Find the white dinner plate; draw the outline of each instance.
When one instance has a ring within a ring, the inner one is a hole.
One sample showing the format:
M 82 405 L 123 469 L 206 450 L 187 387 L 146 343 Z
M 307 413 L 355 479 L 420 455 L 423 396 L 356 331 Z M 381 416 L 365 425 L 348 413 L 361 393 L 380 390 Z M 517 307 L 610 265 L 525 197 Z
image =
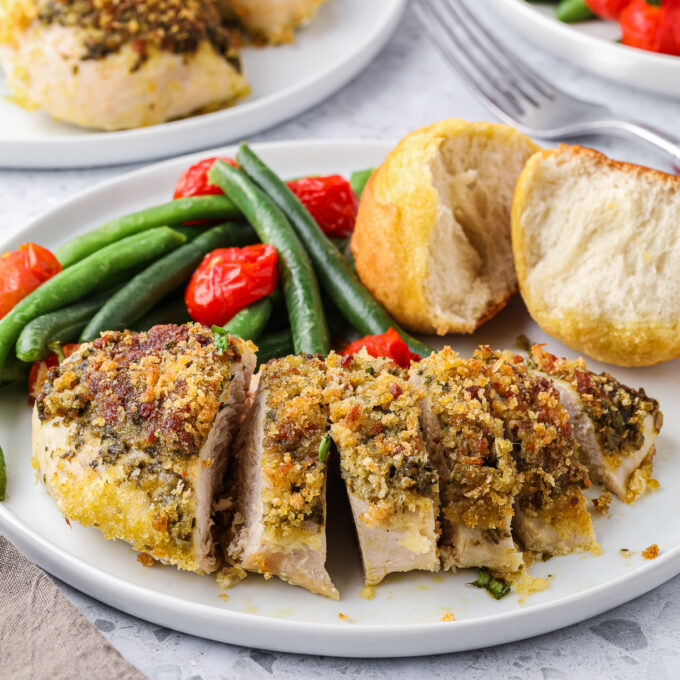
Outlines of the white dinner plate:
M 245 73 L 252 89 L 251 94 L 231 107 L 220 111 L 140 129 L 115 132 L 102 132 L 87 130 L 55 120 L 41 111 L 28 112 L 12 103 L 0 69 L 0 167 L 29 168 L 64 168 L 100 166 L 150 160 L 214 146 L 239 139 L 282 122 L 318 103 L 346 84 L 368 64 L 383 46 L 396 28 L 407 0 L 328 0 L 321 8 L 316 19 L 308 26 L 298 31 L 294 44 L 264 48 L 246 48 L 242 52 Z
M 617 42 L 621 36 L 617 22 L 598 20 L 568 24 L 558 21 L 554 15 L 554 8 L 558 3 L 532 4 L 523 0 L 488 0 L 489 5 L 501 18 L 529 40 L 584 69 L 606 78 L 634 88 L 643 88 L 657 93 L 676 97 L 680 96 L 680 57 L 656 53 L 626 46 Z
M 42 486 L 37 484 L 30 463 L 30 414 L 24 391 L 17 389 L 0 393 L 0 439 L 8 464 L 8 495 L 0 507 L 0 530 L 34 561 L 69 584 L 121 610 L 163 626 L 220 641 L 287 652 L 362 657 L 421 655 L 485 647 L 543 633 L 583 620 L 640 595 L 680 572 L 680 522 L 674 521 L 680 484 L 680 407 L 678 403 L 679 361 L 654 368 L 610 370 L 627 384 L 643 387 L 660 401 L 667 420 L 658 442 L 655 473 L 662 486 L 629 507 L 614 499 L 609 515 L 594 517 L 596 532 L 604 551 L 599 557 L 586 554 L 555 558 L 531 567 L 533 576 L 551 576 L 550 587 L 521 603 L 513 592 L 500 601 L 467 584 L 477 577 L 473 569 L 452 573 L 413 573 L 389 576 L 376 590 L 373 600 L 362 597 L 362 575 L 348 510 L 336 484 L 330 484 L 328 569 L 342 596 L 337 603 L 277 580 L 252 575 L 231 589 L 224 600 L 212 576 L 198 576 L 160 565 L 144 568 L 126 543 L 105 540 L 96 529 L 67 524 Z M 93 188 L 31 222 L 10 242 L 0 245 L 0 251 L 30 240 L 52 247 L 117 215 L 167 200 L 181 171 L 201 156 L 195 155 L 155 165 Z M 386 143 L 354 141 L 308 141 L 257 145 L 256 151 L 283 176 L 295 177 L 310 173 L 344 173 L 378 164 L 391 147 Z M 479 343 L 511 348 L 521 332 L 562 356 L 575 354 L 539 331 L 517 296 L 504 311 L 470 337 L 452 336 L 445 341 L 466 355 Z M 656 542 L 662 551 L 656 560 L 643 560 L 641 551 Z M 444 612 L 452 612 L 456 621 L 440 622 Z M 208 152 L 212 155 L 234 154 L 233 148 Z M 619 552 L 623 547 L 633 552 L 627 560 Z M 600 371 L 604 367 L 591 361 L 591 367 Z M 587 494 L 593 498 L 599 491 L 592 488 Z

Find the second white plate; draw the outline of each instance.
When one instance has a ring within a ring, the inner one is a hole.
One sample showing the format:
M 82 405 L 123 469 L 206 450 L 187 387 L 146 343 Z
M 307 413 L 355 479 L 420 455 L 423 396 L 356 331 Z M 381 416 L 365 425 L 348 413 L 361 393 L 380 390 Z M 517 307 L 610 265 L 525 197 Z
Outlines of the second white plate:
M 320 10 L 317 18 L 307 27 L 299 31 L 293 44 L 259 49 L 251 48 L 243 50 L 245 72 L 252 89 L 250 96 L 228 109 L 150 127 L 118 132 L 100 132 L 83 129 L 56 121 L 41 111 L 28 112 L 12 103 L 0 70 L 0 167 L 27 168 L 66 168 L 100 166 L 142 161 L 183 153 L 239 139 L 277 124 L 298 114 L 321 101 L 343 86 L 371 61 L 396 28 L 407 0 L 329 0 Z

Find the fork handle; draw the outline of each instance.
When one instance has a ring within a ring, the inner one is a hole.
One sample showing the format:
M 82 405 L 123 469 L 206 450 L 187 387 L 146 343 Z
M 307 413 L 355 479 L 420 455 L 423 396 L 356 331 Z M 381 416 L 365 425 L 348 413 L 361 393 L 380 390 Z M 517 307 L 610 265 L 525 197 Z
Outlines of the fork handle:
M 680 138 L 643 122 L 630 119 L 615 119 L 600 122 L 601 127 L 606 127 L 617 130 L 635 136 L 664 151 L 673 157 L 676 163 L 680 165 Z

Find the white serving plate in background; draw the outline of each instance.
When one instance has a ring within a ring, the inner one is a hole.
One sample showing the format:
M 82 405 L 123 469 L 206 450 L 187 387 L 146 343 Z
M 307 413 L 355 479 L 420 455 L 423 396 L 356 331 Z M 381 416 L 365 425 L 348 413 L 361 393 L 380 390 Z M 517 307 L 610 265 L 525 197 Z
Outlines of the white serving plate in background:
M 618 23 L 598 20 L 568 24 L 558 21 L 554 15 L 554 8 L 558 3 L 532 4 L 523 0 L 487 0 L 488 5 L 504 20 L 527 39 L 569 62 L 603 77 L 634 88 L 642 88 L 660 94 L 676 97 L 680 96 L 680 57 L 656 53 L 626 46 L 616 42 L 621 37 Z M 519 52 L 518 45 L 513 45 L 514 51 Z M 467 2 L 470 8 L 474 8 L 474 3 Z
M 264 48 L 246 48 L 242 52 L 245 73 L 252 89 L 251 95 L 229 108 L 216 112 L 129 131 L 103 132 L 88 130 L 55 120 L 42 111 L 29 112 L 12 103 L 0 70 L 0 167 L 25 168 L 67 168 L 101 166 L 149 160 L 171 156 L 234 141 L 281 123 L 320 102 L 342 87 L 366 67 L 394 32 L 408 0 L 328 0 L 310 25 L 298 31 L 294 44 Z
M 277 580 L 252 575 L 229 591 L 223 600 L 213 577 L 184 573 L 167 566 L 142 567 L 126 543 L 105 540 L 96 529 L 67 524 L 31 469 L 30 412 L 21 389 L 0 391 L 0 442 L 7 458 L 8 498 L 0 506 L 0 530 L 35 562 L 62 580 L 104 602 L 143 619 L 190 634 L 231 643 L 288 652 L 355 657 L 391 657 L 451 652 L 495 645 L 543 633 L 578 622 L 639 596 L 680 572 L 680 522 L 675 521 L 680 483 L 680 401 L 680 360 L 657 367 L 625 370 L 590 362 L 592 369 L 607 369 L 630 386 L 643 386 L 650 395 L 660 399 L 666 422 L 658 440 L 655 473 L 662 487 L 629 507 L 614 499 L 609 515 L 595 517 L 595 530 L 605 552 L 556 558 L 531 566 L 533 576 L 552 576 L 550 587 L 520 603 L 514 592 L 499 602 L 467 584 L 477 577 L 472 569 L 453 574 L 412 573 L 388 577 L 375 591 L 374 599 L 363 599 L 360 562 L 349 514 L 334 483 L 330 484 L 328 568 L 342 596 L 338 603 Z M 0 246 L 1 251 L 31 240 L 51 248 L 113 217 L 168 200 L 181 171 L 203 156 L 234 155 L 233 147 L 164 162 L 96 186 L 42 215 Z M 392 147 L 385 142 L 339 141 L 302 141 L 256 145 L 255 150 L 284 177 L 349 172 L 378 164 Z M 454 336 L 430 341 L 449 344 L 466 355 L 479 343 L 511 348 L 521 332 L 559 354 L 574 357 L 574 353 L 545 335 L 531 320 L 517 295 L 506 309 L 471 336 Z M 640 552 L 654 542 L 662 551 L 656 560 L 643 560 Z M 457 620 L 441 623 L 442 614 L 451 611 Z M 631 559 L 622 558 L 621 547 L 633 551 Z M 599 491 L 592 488 L 587 494 L 593 498 Z

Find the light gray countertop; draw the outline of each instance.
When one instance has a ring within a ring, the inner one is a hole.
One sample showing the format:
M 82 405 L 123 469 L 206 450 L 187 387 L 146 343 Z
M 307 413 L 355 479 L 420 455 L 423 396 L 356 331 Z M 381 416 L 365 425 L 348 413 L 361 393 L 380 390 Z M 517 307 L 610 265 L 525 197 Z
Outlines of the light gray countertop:
M 654 591 L 608 613 L 569 628 L 526 641 L 478 651 L 418 659 L 348 660 L 263 652 L 202 640 L 143 622 L 97 602 L 61 583 L 61 588 L 119 651 L 153 680 L 197 680 L 277 678 L 364 678 L 412 678 L 521 679 L 600 678 L 665 680 L 680 677 L 680 576 Z M 412 13 L 408 11 L 393 39 L 367 70 L 329 100 L 294 120 L 253 137 L 250 141 L 339 137 L 397 139 L 416 127 L 447 117 L 456 116 L 473 120 L 491 118 L 447 67 L 422 34 Z M 112 168 L 60 171 L 0 171 L 0 236 L 4 240 L 30 219 L 80 191 L 129 170 L 132 165 Z M 527 45 L 521 45 L 522 54 L 535 66 L 564 87 L 609 104 L 613 109 L 667 129 L 678 128 L 680 102 L 618 87 L 576 70 Z M 669 169 L 666 160 L 644 148 L 616 138 L 584 140 L 616 157 Z M 508 42 L 517 46 L 519 39 L 509 35 Z

